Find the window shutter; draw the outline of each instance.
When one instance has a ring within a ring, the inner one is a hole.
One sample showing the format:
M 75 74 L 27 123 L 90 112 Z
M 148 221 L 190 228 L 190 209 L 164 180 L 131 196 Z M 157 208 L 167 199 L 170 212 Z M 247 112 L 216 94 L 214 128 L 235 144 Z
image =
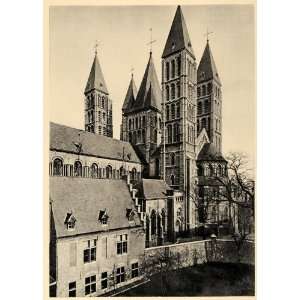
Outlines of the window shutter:
M 72 242 L 74 243 L 70 243 L 70 267 L 75 267 L 77 263 L 77 246 L 76 242 Z

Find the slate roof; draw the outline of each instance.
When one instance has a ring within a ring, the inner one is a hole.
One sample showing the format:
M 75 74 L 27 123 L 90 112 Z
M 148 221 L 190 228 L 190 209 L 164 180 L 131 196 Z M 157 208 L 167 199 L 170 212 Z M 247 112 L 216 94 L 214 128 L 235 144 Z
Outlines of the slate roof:
M 177 8 L 171 27 L 167 40 L 162 56 L 162 58 L 169 56 L 169 55 L 185 49 L 195 58 L 194 52 L 192 46 L 185 21 L 180 5 Z
M 108 137 L 92 133 L 82 130 L 50 122 L 50 150 L 66 152 L 71 153 L 78 154 L 77 148 L 73 143 L 81 143 L 82 145 L 80 154 L 83 155 L 99 157 L 118 160 L 123 160 L 123 153 L 125 153 L 125 160 L 132 162 L 141 163 L 141 162 L 136 152 L 132 146 L 129 142 L 122 141 Z M 126 155 L 130 154 L 130 158 L 131 159 Z
M 85 90 L 85 94 L 90 91 L 94 89 L 100 90 L 106 94 L 109 94 L 104 78 L 103 73 L 100 66 L 98 59 L 97 54 L 96 54 L 93 62 L 91 70 L 89 76 L 86 86 Z
M 209 44 L 208 40 L 203 54 L 198 67 L 197 72 L 197 80 L 198 82 L 202 82 L 213 79 L 213 78 L 219 82 L 221 84 L 218 72 L 212 54 Z
M 163 180 L 157 179 L 142 179 L 142 183 L 139 185 L 138 190 L 137 196 L 146 199 L 159 199 L 166 198 L 167 196 L 167 190 L 172 190 L 168 184 Z
M 130 224 L 128 218 L 126 217 L 127 209 L 135 210 L 133 201 L 125 181 L 121 180 L 83 178 L 71 177 L 50 177 L 50 183 L 49 187 L 51 204 L 57 238 L 102 231 L 104 226 L 98 220 L 100 210 L 106 210 L 109 217 L 108 222 L 108 230 L 127 228 L 133 226 L 140 226 L 141 223 L 137 213 L 133 217 L 134 223 Z M 76 222 L 74 230 L 67 230 L 66 226 L 64 223 L 66 216 L 71 211 L 76 220 Z
M 153 108 L 161 111 L 161 105 L 162 99 L 161 90 L 157 75 L 153 61 L 152 55 L 150 51 L 150 55 L 142 81 L 136 97 L 136 100 L 133 106 L 129 111 L 131 112 Z
M 122 105 L 122 110 L 125 111 L 133 107 L 134 104 L 136 99 L 137 93 L 137 91 L 136 86 L 134 81 L 133 76 L 132 77 L 129 84 L 125 99 L 124 100 L 123 107 Z
M 198 155 L 197 160 L 208 161 L 226 161 L 222 155 L 215 147 L 212 143 L 205 143 Z

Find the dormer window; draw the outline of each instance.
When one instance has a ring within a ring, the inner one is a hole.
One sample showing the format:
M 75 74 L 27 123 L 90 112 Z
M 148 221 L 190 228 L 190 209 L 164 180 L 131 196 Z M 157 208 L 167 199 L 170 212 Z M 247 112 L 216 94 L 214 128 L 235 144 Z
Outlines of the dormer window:
M 70 230 L 74 230 L 75 226 L 76 220 L 75 216 L 72 213 L 72 212 L 68 213 L 67 214 L 67 215 L 65 219 L 64 224 L 65 224 L 67 229 Z
M 109 217 L 106 210 L 100 210 L 99 213 L 98 221 L 102 224 L 105 225 L 108 223 L 108 219 Z
M 129 221 L 134 221 L 134 219 L 135 213 L 133 209 L 131 209 L 127 208 L 126 211 L 126 217 L 127 217 Z

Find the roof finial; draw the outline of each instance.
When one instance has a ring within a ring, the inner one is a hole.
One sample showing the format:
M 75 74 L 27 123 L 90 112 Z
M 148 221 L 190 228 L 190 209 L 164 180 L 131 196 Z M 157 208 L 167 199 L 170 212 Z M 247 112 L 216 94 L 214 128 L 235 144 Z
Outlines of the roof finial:
M 213 33 L 214 32 L 209 32 L 207 28 L 206 34 L 204 34 L 207 38 L 207 44 L 209 41 L 209 35 Z
M 152 40 L 152 28 L 148 29 L 150 30 L 150 39 L 149 43 L 146 44 L 149 45 L 150 45 L 150 57 L 152 54 L 152 45 L 155 41 L 156 43 L 156 40 Z
M 97 49 L 99 45 L 98 41 L 96 39 L 94 48 L 95 50 L 95 55 L 97 55 Z
M 130 70 L 131 72 L 131 76 L 133 79 L 133 74 L 134 68 L 132 66 Z

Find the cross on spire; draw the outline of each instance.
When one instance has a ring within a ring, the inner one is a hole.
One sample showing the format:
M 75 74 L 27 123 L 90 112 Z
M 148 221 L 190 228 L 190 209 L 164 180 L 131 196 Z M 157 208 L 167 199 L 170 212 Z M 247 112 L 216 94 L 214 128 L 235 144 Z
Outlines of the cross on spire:
M 209 32 L 207 28 L 207 30 L 205 34 L 204 34 L 206 37 L 207 38 L 207 42 L 209 42 L 209 35 L 212 34 L 213 34 L 213 32 Z
M 150 30 L 150 39 L 149 43 L 146 44 L 149 45 L 150 45 L 150 54 L 152 54 L 152 45 L 155 41 L 156 43 L 156 40 L 153 40 L 152 37 L 152 28 L 148 29 Z
M 95 50 L 95 56 L 97 54 L 97 50 L 99 45 L 98 41 L 96 39 L 94 48 Z
M 133 77 L 133 73 L 134 69 L 135 68 L 131 67 L 130 71 L 131 73 L 132 78 Z

